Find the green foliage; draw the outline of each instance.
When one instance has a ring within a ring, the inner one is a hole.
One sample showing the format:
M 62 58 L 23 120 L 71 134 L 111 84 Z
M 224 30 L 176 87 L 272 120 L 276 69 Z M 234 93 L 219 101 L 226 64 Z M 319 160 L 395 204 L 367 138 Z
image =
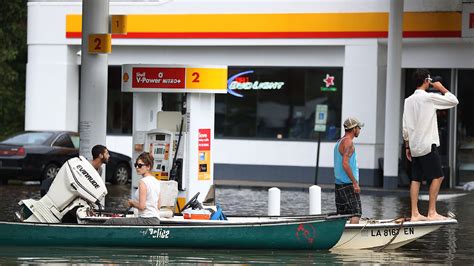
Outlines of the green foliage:
M 4 139 L 5 137 L 24 129 L 24 111 L 26 76 L 27 48 L 26 38 L 27 30 L 27 0 L 18 1 L 2 1 L 0 8 L 0 105 L 0 140 Z

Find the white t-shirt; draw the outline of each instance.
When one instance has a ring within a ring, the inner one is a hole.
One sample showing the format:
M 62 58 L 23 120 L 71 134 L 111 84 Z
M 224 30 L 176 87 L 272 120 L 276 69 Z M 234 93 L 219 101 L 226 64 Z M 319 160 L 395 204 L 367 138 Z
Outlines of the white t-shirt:
M 458 99 L 452 93 L 448 92 L 443 95 L 436 93 L 429 93 L 418 88 L 412 95 L 405 100 L 403 119 L 403 138 L 405 141 L 409 141 L 410 152 L 413 157 L 418 157 L 423 156 L 431 152 L 431 148 L 432 144 L 440 145 L 437 120 L 436 110 L 439 110 L 451 108 L 458 104 Z
M 144 210 L 138 210 L 138 217 L 155 217 L 159 218 L 159 214 L 158 203 L 160 192 L 161 185 L 159 181 L 153 176 L 146 176 L 138 182 L 144 182 L 147 190 L 146 197 L 146 202 Z M 136 191 L 134 197 L 135 200 L 139 201 L 139 197 L 140 187 Z

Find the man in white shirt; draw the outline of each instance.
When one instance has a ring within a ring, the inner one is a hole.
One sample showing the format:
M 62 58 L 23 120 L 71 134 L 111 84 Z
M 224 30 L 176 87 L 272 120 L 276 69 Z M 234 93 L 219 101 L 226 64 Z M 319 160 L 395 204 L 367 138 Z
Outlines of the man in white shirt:
M 411 221 L 428 220 L 436 220 L 445 219 L 447 218 L 437 213 L 436 208 L 436 202 L 440 187 L 444 177 L 441 165 L 441 160 L 437 150 L 440 144 L 438 132 L 437 117 L 436 110 L 448 109 L 458 105 L 458 99 L 451 93 L 438 81 L 432 82 L 429 71 L 425 69 L 418 69 L 413 73 L 413 78 L 416 88 L 415 92 L 409 97 L 405 101 L 403 117 L 403 136 L 405 143 L 406 156 L 408 160 L 412 162 L 412 172 L 410 189 L 411 205 Z M 420 214 L 418 208 L 418 196 L 421 183 L 424 178 L 431 183 L 429 190 L 429 205 L 427 217 Z M 440 93 L 429 93 L 426 91 L 430 85 Z

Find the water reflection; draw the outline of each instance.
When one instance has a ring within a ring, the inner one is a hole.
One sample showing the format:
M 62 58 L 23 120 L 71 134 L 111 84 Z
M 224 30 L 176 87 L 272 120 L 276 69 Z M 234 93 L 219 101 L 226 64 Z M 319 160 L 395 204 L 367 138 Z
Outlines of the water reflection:
M 408 263 L 441 263 L 468 264 L 472 263 L 471 253 L 474 248 L 474 226 L 471 222 L 474 215 L 474 193 L 438 202 L 439 213 L 451 211 L 457 214 L 459 225 L 443 227 L 439 230 L 403 247 L 396 250 L 373 251 L 369 250 L 331 251 L 283 251 L 261 250 L 256 251 L 246 250 L 197 250 L 142 248 L 122 248 L 36 247 L 32 248 L 18 247 L 1 247 L 0 252 L 0 264 L 39 264 L 43 263 L 90 264 L 145 264 L 158 265 L 182 263 L 193 264 L 249 264 L 253 263 L 276 264 L 306 264 L 361 263 L 365 264 Z M 216 199 L 227 215 L 267 215 L 268 190 L 244 188 L 217 188 Z M 386 194 L 376 195 L 362 194 L 363 216 L 374 218 L 395 218 L 410 215 L 408 194 Z M 18 201 L 22 199 L 40 197 L 38 186 L 10 185 L 0 187 L 0 216 L 2 221 L 13 221 Z M 281 215 L 300 215 L 307 214 L 309 210 L 308 205 L 309 196 L 307 190 L 281 190 Z M 130 196 L 130 188 L 122 186 L 108 186 L 109 193 L 106 199 L 106 207 L 122 207 L 123 202 Z M 322 192 L 322 212 L 335 212 L 333 192 Z M 428 201 L 420 201 L 420 209 L 425 213 L 428 207 Z
M 43 263 L 98 264 L 142 264 L 157 265 L 189 263 L 200 265 L 211 264 L 290 264 L 322 264 L 364 262 L 376 263 L 401 262 L 420 262 L 422 258 L 405 257 L 403 252 L 378 252 L 367 250 L 335 251 L 321 251 L 309 252 L 305 251 L 249 250 L 204 250 L 152 249 L 142 248 L 138 249 L 124 248 L 74 248 L 56 247 L 32 248 L 20 249 L 13 247 L 8 247 L 0 251 L 0 263 L 10 263 L 33 264 Z
M 359 263 L 363 262 L 380 264 L 397 263 L 413 263 L 422 262 L 424 258 L 418 257 L 411 257 L 405 256 L 404 252 L 394 251 L 385 251 L 359 250 L 337 250 L 331 252 L 336 255 L 336 260 L 346 263 Z

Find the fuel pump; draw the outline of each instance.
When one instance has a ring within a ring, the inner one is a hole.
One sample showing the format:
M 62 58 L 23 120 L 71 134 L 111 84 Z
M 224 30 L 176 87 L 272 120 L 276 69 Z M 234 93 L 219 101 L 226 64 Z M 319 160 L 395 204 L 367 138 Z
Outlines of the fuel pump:
M 157 179 L 162 180 L 169 180 L 169 174 L 172 167 L 172 161 L 173 153 L 177 155 L 174 145 L 174 136 L 173 132 L 168 131 L 164 130 L 157 129 L 147 132 L 146 142 L 145 147 L 146 147 L 145 151 L 147 151 L 153 156 L 154 160 L 154 165 L 152 169 L 152 173 Z
M 214 156 L 213 152 L 215 103 L 215 94 L 227 94 L 227 66 L 190 66 L 144 65 L 122 65 L 122 92 L 133 92 L 133 152 L 132 156 L 134 160 L 144 151 L 150 152 L 154 159 L 154 168 L 152 169 L 154 176 L 161 180 L 174 180 L 178 182 L 178 206 L 184 206 L 186 202 L 194 197 L 203 202 L 213 186 L 213 166 Z M 163 111 L 163 93 L 184 93 L 181 110 L 177 112 Z M 132 196 L 138 188 L 139 176 L 134 172 L 132 176 Z
M 178 189 L 183 192 L 185 189 L 183 182 L 183 168 L 184 164 L 183 159 L 185 155 L 184 143 L 185 145 L 187 135 L 185 131 L 185 116 L 179 112 L 171 112 L 159 111 L 157 114 L 157 128 L 141 133 L 145 135 L 143 143 L 136 142 L 135 144 L 143 145 L 143 151 L 151 154 L 154 159 L 154 165 L 152 169 L 152 174 L 158 179 L 163 181 L 173 180 L 178 182 Z

